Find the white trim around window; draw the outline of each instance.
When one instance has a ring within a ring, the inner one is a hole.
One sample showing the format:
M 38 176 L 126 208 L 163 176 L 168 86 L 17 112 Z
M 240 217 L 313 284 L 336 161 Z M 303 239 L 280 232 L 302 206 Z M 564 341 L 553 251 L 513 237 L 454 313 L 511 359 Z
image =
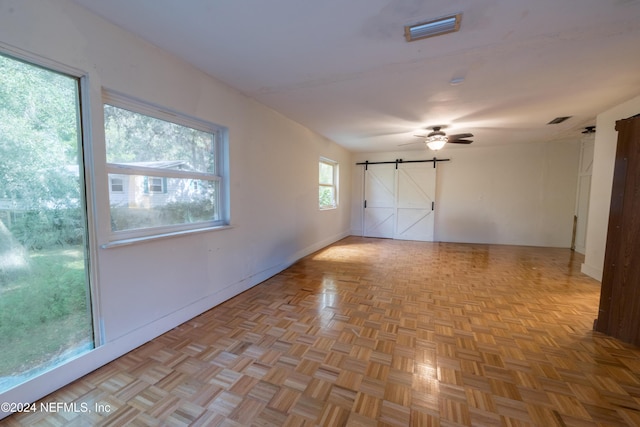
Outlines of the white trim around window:
M 229 224 L 227 156 L 227 131 L 224 127 L 149 104 L 112 91 L 103 91 L 105 122 L 106 170 L 109 180 L 109 196 L 111 231 L 109 242 L 101 247 L 119 246 L 119 242 L 141 241 L 167 236 L 225 227 Z M 122 183 L 120 192 L 114 190 L 113 181 Z

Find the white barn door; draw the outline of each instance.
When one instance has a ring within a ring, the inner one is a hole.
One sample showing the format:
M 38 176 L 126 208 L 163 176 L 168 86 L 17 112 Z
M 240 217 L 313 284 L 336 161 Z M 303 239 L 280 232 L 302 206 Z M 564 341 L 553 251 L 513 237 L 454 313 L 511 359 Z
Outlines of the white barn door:
M 432 163 L 415 163 L 413 164 L 399 164 L 397 172 L 397 194 L 395 239 L 426 241 L 434 241 L 434 215 L 436 171 Z
M 394 238 L 395 219 L 396 175 L 395 164 L 379 164 L 377 165 L 369 165 L 365 171 L 365 185 L 364 232 L 364 236 L 369 237 Z
M 408 163 L 398 165 L 397 170 L 395 164 L 384 164 L 368 165 L 365 174 L 365 185 L 364 230 L 363 235 L 367 237 L 376 237 L 408 240 L 433 241 L 434 235 L 434 209 L 436 174 L 432 163 Z

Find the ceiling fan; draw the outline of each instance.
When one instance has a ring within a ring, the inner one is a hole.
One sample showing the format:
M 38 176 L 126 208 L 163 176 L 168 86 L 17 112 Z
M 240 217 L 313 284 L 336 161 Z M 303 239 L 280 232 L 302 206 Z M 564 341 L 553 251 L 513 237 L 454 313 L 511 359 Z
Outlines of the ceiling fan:
M 432 126 L 432 132 L 426 135 L 413 135 L 417 137 L 423 138 L 426 145 L 432 150 L 436 151 L 443 148 L 447 143 L 458 144 L 470 144 L 474 141 L 466 139 L 474 136 L 470 133 L 465 133 L 450 135 L 447 136 L 442 130 L 443 126 Z M 404 146 L 409 144 L 400 144 Z

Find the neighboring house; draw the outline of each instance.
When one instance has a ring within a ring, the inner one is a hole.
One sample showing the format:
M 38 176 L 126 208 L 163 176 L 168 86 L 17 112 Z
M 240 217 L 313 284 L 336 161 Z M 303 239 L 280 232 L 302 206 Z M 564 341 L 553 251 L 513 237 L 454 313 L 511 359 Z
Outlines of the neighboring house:
M 127 174 L 118 174 L 110 173 L 109 178 L 109 198 L 111 207 L 146 208 L 151 208 L 165 205 L 171 202 L 190 202 L 198 195 L 205 195 L 206 191 L 200 185 L 198 180 L 157 176 L 147 176 Z M 181 170 L 188 171 L 193 170 L 186 161 L 178 160 L 174 161 L 161 161 L 118 163 L 119 165 L 139 168 L 162 169 Z
M 111 207 L 130 208 L 153 208 L 163 206 L 169 203 L 192 202 L 200 196 L 205 197 L 209 194 L 199 180 L 158 176 L 145 176 L 138 174 L 109 174 L 109 198 Z M 5 198 L 0 198 L 0 219 L 9 229 L 14 221 L 28 210 L 20 200 Z M 193 170 L 186 161 L 176 160 L 174 161 L 159 161 L 119 163 L 119 165 L 140 168 L 180 170 L 187 171 Z M 78 177 L 78 166 L 72 165 L 64 169 Z

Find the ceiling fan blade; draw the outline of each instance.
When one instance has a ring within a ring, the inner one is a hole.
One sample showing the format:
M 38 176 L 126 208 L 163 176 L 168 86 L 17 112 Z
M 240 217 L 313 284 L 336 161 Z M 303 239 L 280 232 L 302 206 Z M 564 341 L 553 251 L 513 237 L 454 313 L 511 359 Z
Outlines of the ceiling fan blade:
M 398 146 L 402 146 L 415 144 L 422 143 L 422 141 L 416 141 L 414 142 L 405 143 L 401 144 L 398 144 Z
M 448 135 L 448 137 L 450 141 L 452 140 L 468 138 L 473 137 L 474 135 L 470 133 L 461 133 L 463 134 L 458 134 Z
M 455 144 L 470 144 L 474 141 L 470 140 L 462 139 L 454 139 L 456 140 L 452 140 L 448 141 L 448 143 Z
M 425 138 L 428 136 L 426 135 L 412 135 L 415 137 Z

